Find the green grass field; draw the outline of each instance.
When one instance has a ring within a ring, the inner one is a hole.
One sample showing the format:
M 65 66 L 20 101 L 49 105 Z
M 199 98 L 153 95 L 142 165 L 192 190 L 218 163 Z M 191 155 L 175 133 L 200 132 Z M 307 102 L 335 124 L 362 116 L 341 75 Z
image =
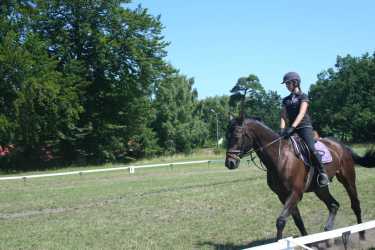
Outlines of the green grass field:
M 229 249 L 240 249 L 268 242 L 275 237 L 275 220 L 281 209 L 281 205 L 276 197 L 266 185 L 265 172 L 248 166 L 244 160 L 241 167 L 234 171 L 227 170 L 222 163 L 157 168 L 145 169 L 137 169 L 135 174 L 131 175 L 126 171 L 121 171 L 82 175 L 54 177 L 13 181 L 0 181 L 0 249 Z M 375 169 L 368 169 L 357 167 L 357 181 L 364 221 L 375 220 Z M 324 205 L 311 193 L 305 195 L 299 206 L 309 233 L 322 232 L 328 213 Z M 341 184 L 335 179 L 331 186 L 331 191 L 341 205 L 336 222 L 336 228 L 350 225 L 356 223 L 348 198 Z M 285 236 L 299 236 L 298 232 L 291 218 L 285 230 Z M 165 161 L 188 160 L 182 157 L 160 160 Z M 201 155 L 188 158 L 189 160 L 205 158 Z M 219 157 L 210 155 L 209 158 Z

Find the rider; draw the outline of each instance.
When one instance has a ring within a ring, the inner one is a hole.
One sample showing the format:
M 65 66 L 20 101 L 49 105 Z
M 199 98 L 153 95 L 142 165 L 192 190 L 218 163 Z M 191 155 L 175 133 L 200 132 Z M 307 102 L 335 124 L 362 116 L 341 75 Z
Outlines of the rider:
M 286 97 L 282 101 L 282 109 L 280 126 L 281 130 L 280 133 L 282 137 L 287 138 L 291 136 L 295 132 L 305 141 L 309 149 L 313 154 L 317 161 L 317 168 L 319 172 L 318 181 L 319 186 L 325 186 L 329 184 L 329 180 L 322 163 L 321 156 L 315 148 L 315 142 L 313 132 L 312 122 L 310 117 L 307 111 L 308 110 L 309 100 L 306 94 L 301 91 L 300 86 L 301 79 L 298 73 L 294 72 L 289 72 L 284 75 L 282 84 L 286 84 L 287 89 L 292 93 Z M 285 128 L 287 119 L 289 122 L 289 127 Z

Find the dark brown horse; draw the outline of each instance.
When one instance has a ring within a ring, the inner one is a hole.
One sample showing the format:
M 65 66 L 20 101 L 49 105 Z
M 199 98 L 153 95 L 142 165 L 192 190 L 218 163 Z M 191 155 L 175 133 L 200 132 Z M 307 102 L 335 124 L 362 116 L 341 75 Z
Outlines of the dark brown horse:
M 280 139 L 278 134 L 274 132 L 260 121 L 253 119 L 242 119 L 238 118 L 232 120 L 228 128 L 227 134 L 228 144 L 225 165 L 230 169 L 238 168 L 241 157 L 251 150 L 255 151 L 260 159 L 267 168 L 267 182 L 272 191 L 276 193 L 279 199 L 284 206 L 276 222 L 277 234 L 277 240 L 281 239 L 282 235 L 288 216 L 292 215 L 295 223 L 302 235 L 308 235 L 296 204 L 302 199 L 305 188 L 306 179 L 309 171 L 304 165 L 303 161 L 296 156 L 288 140 Z M 374 152 L 367 152 L 365 156 L 361 157 L 355 154 L 351 149 L 337 141 L 332 139 L 319 139 L 328 147 L 334 160 L 330 163 L 325 165 L 327 173 L 330 177 L 336 176 L 339 181 L 343 184 L 351 200 L 351 207 L 355 214 L 358 223 L 362 223 L 360 203 L 358 198 L 355 180 L 355 174 L 354 163 L 367 167 L 375 167 L 375 156 Z M 321 188 L 312 181 L 310 187 L 306 190 L 315 192 L 319 199 L 323 201 L 329 210 L 329 216 L 325 227 L 325 231 L 332 230 L 336 214 L 339 208 L 339 204 L 330 194 L 328 186 Z M 359 233 L 361 239 L 365 239 L 365 231 Z

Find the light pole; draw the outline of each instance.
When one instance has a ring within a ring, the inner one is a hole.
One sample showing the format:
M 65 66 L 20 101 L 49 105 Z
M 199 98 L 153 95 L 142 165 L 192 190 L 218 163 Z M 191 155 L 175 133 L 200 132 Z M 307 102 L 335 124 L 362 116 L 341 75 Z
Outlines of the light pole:
M 210 111 L 214 113 L 216 117 L 216 143 L 218 149 L 219 147 L 219 139 L 218 124 L 218 114 L 215 110 L 211 108 Z

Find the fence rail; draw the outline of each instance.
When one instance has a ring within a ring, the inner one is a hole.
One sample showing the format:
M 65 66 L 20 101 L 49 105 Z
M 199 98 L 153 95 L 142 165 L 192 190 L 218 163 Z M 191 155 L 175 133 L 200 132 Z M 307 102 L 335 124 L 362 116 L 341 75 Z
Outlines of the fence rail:
M 218 162 L 223 162 L 223 160 L 201 160 L 199 161 L 176 162 L 170 163 L 155 164 L 141 165 L 132 165 L 123 167 L 107 168 L 87 170 L 67 172 L 47 174 L 32 175 L 22 176 L 14 176 L 0 177 L 0 181 L 5 180 L 24 180 L 33 178 L 52 177 L 70 175 L 80 175 L 90 173 L 94 173 L 111 171 L 128 170 L 130 174 L 134 174 L 135 173 L 135 169 L 146 168 L 158 167 L 167 166 L 190 165 L 197 164 L 202 164 L 206 163 L 208 164 Z
M 245 250 L 291 250 L 297 247 L 309 250 L 313 248 L 310 248 L 305 245 L 312 243 L 318 242 L 334 238 L 341 237 L 347 240 L 350 235 L 358 232 L 375 228 L 375 220 L 347 227 L 333 230 L 325 232 L 313 234 L 297 238 L 290 237 L 282 239 L 277 242 L 255 247 L 244 249 Z

